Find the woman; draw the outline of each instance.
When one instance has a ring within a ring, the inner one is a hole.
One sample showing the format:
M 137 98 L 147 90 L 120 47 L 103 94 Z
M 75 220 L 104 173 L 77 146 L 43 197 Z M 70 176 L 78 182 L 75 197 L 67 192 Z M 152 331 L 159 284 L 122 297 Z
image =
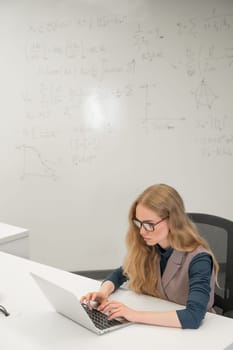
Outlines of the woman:
M 198 328 L 205 315 L 206 311 L 214 311 L 212 308 L 214 300 L 214 285 L 217 278 L 218 264 L 206 241 L 199 235 L 194 225 L 186 215 L 183 200 L 175 189 L 165 184 L 157 184 L 146 189 L 133 203 L 129 213 L 129 226 L 126 238 L 127 252 L 123 266 L 117 269 L 107 277 L 97 292 L 91 292 L 81 298 L 81 302 L 86 301 L 89 306 L 93 300 L 99 303 L 98 310 L 108 314 L 110 320 L 117 317 L 122 317 L 133 322 L 164 326 L 186 328 Z M 132 309 L 117 301 L 108 300 L 109 295 L 117 289 L 127 280 L 130 288 L 136 292 L 169 300 L 185 306 L 182 310 L 165 312 L 149 311 L 140 311 Z

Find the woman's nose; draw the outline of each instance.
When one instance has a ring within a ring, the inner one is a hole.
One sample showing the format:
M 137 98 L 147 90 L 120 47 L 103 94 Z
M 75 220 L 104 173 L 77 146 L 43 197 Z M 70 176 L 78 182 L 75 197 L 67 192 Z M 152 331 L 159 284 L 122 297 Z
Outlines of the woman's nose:
M 143 226 L 141 226 L 140 231 L 140 233 L 143 237 L 146 233 L 147 235 L 147 232 Z

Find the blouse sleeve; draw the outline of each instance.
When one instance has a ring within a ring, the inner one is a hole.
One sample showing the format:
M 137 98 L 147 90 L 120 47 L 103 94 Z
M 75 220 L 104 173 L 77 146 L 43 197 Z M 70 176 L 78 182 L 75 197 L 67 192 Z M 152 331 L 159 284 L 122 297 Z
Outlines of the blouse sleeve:
M 207 253 L 200 253 L 193 258 L 190 264 L 189 271 L 189 292 L 187 304 L 185 309 L 176 311 L 181 324 L 183 329 L 191 328 L 194 329 L 198 328 L 204 318 L 206 313 L 210 295 L 210 283 L 213 265 L 213 263 L 211 255 Z
M 106 277 L 103 282 L 107 281 L 107 280 L 112 282 L 114 285 L 115 286 L 114 291 L 118 289 L 123 283 L 127 281 L 127 277 L 125 276 L 123 272 L 123 268 L 121 267 L 118 268 L 113 271 L 113 272 L 106 276 Z

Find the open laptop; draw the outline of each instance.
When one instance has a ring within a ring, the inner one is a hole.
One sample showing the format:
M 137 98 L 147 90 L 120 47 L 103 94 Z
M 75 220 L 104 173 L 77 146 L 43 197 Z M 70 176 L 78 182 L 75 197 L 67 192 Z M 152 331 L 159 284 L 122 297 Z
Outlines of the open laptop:
M 120 319 L 108 320 L 107 316 L 95 309 L 91 309 L 85 304 L 81 304 L 79 298 L 73 292 L 58 285 L 53 282 L 46 279 L 45 278 L 34 273 L 31 273 L 31 275 L 38 285 L 46 297 L 53 306 L 58 313 L 74 321 L 84 327 L 98 334 L 103 334 L 110 331 L 118 329 L 132 323 L 124 319 Z

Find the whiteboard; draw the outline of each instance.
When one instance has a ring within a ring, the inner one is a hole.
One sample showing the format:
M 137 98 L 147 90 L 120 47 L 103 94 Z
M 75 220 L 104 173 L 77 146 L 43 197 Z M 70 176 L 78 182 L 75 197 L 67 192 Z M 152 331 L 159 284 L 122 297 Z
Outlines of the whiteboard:
M 125 253 L 125 237 L 129 207 L 137 195 L 148 186 L 155 183 L 166 183 L 176 188 L 184 199 L 187 211 L 205 212 L 233 219 L 233 165 L 233 2 L 208 0 L 204 1 L 100 0 L 85 1 L 75 0 L 57 1 L 12 0 L 0 2 L 0 56 L 1 126 L 0 131 L 1 147 L 0 151 L 1 171 L 0 222 L 29 228 L 31 259 L 68 270 L 110 269 L 120 265 Z

